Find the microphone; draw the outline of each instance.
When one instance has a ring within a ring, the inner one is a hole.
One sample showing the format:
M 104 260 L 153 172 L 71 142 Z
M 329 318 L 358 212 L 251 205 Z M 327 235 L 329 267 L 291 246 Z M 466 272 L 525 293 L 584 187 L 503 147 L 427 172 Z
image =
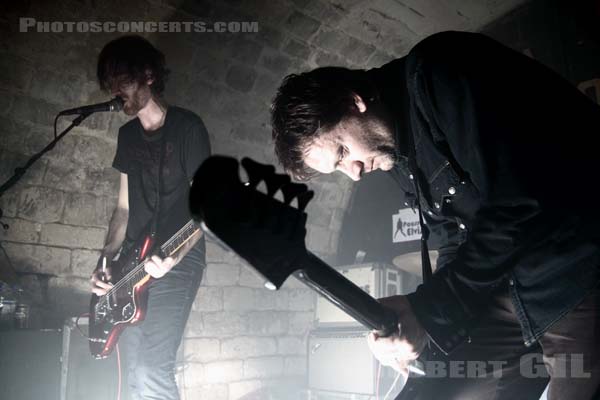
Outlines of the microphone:
M 97 112 L 116 112 L 120 111 L 123 107 L 123 101 L 120 97 L 116 97 L 111 100 L 106 102 L 90 105 L 80 107 L 66 110 L 60 112 L 59 115 L 74 115 L 89 114 Z

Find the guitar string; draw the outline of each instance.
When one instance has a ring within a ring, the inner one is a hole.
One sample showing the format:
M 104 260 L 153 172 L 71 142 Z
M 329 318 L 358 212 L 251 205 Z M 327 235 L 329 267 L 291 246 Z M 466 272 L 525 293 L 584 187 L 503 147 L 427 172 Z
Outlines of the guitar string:
M 141 272 L 143 266 L 145 265 L 146 261 L 143 261 L 134 268 L 124 277 L 112 288 L 108 291 L 98 303 L 102 307 L 108 300 L 109 296 L 113 295 L 121 288 L 125 285 L 130 283 L 133 278 Z M 195 227 L 193 221 L 191 221 L 182 228 L 169 240 L 161 246 L 161 250 L 164 251 L 186 231 L 190 231 L 190 227 Z M 183 243 L 188 240 L 191 235 L 197 231 L 192 229 L 192 234 L 181 243 Z M 143 279 L 143 277 L 139 277 L 139 280 Z
M 110 291 L 116 290 L 128 281 L 134 275 L 141 271 L 141 267 L 145 265 L 145 261 L 142 261 L 119 281 Z M 161 251 L 165 251 L 174 241 L 178 240 L 183 233 L 194 225 L 193 221 L 190 221 L 183 227 L 172 237 L 160 247 Z M 106 295 L 109 295 L 108 291 Z M 189 237 L 185 239 L 186 241 Z
M 102 306 L 108 301 L 108 297 L 112 295 L 125 284 L 129 284 L 133 277 L 141 271 L 143 266 L 145 265 L 146 261 L 144 260 L 135 267 L 127 274 L 113 287 L 106 293 L 98 303 L 98 304 Z M 166 242 L 160 247 L 161 251 L 165 252 L 165 248 L 166 249 L 174 242 L 179 239 L 181 235 L 187 231 L 190 231 L 190 228 L 196 228 L 193 219 L 185 225 L 175 234 Z M 190 234 L 181 244 L 188 240 L 198 229 L 192 229 L 191 232 L 186 232 Z

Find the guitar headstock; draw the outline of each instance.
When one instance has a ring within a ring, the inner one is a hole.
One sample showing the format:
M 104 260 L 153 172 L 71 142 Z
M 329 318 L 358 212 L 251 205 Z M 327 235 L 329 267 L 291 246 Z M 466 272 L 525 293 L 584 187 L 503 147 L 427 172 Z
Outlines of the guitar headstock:
M 278 289 L 291 273 L 299 268 L 298 262 L 307 255 L 305 244 L 306 228 L 306 214 L 304 210 L 314 194 L 303 184 L 292 183 L 288 175 L 276 173 L 273 166 L 259 163 L 245 157 L 241 163 L 248 177 L 247 181 L 241 182 L 239 162 L 234 158 L 222 156 L 212 156 L 205 161 L 195 174 L 190 194 L 190 207 L 193 217 L 222 242 L 252 265 L 269 283 L 268 287 Z M 257 189 L 263 185 L 266 189 L 266 194 Z

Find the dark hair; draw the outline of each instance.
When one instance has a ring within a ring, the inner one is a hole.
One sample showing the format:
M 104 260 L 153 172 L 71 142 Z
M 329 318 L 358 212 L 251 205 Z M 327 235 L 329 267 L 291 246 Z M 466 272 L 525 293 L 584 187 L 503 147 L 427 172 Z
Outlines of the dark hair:
M 276 155 L 286 172 L 292 175 L 295 179 L 306 180 L 316 175 L 316 172 L 304 164 L 304 158 L 308 146 L 323 133 L 334 127 L 347 116 L 355 110 L 354 94 L 358 94 L 366 101 L 372 99 L 374 91 L 368 80 L 364 71 L 358 70 L 352 70 L 340 67 L 322 67 L 306 73 L 289 75 L 285 77 L 275 96 L 271 106 L 271 113 L 272 135 L 274 142 Z
M 154 80 L 150 88 L 155 95 L 161 96 L 164 90 L 169 71 L 166 67 L 164 54 L 157 49 L 147 40 L 141 36 L 133 35 L 127 35 L 113 40 L 104 46 L 99 56 L 97 66 L 97 78 L 101 88 L 106 91 L 109 91 L 114 79 L 122 75 L 126 76 L 133 81 L 140 83 L 145 82 L 147 78 L 147 70 Z

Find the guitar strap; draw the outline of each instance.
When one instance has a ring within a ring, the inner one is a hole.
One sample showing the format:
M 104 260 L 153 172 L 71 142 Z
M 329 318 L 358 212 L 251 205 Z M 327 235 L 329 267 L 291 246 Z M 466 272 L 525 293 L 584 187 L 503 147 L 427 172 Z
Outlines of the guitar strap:
M 157 177 L 156 192 L 154 212 L 152 219 L 151 228 L 151 234 L 156 237 L 158 233 L 158 225 L 160 210 L 160 197 L 162 182 L 163 168 L 165 155 L 166 143 L 166 134 L 164 131 L 160 141 L 160 149 L 158 170 Z
M 427 283 L 432 275 L 432 271 L 431 262 L 429 256 L 428 241 L 430 233 L 428 226 L 424 222 L 423 215 L 421 209 L 421 191 L 419 183 L 421 176 L 416 161 L 416 151 L 413 134 L 411 133 L 407 135 L 408 139 L 408 161 L 410 174 L 413 174 L 413 181 L 414 183 L 419 221 L 422 235 L 420 240 L 421 250 L 422 272 L 423 283 Z

